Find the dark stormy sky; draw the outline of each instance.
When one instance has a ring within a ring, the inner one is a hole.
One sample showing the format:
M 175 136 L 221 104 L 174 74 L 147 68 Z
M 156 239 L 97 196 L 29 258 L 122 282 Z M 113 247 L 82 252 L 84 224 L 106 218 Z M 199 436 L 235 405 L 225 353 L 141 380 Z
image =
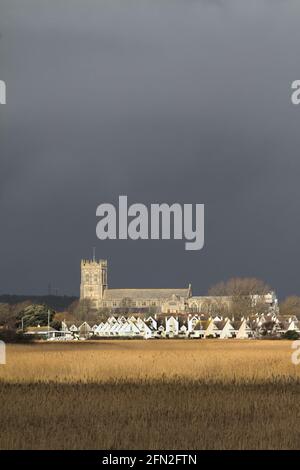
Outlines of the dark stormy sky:
M 79 265 L 81 257 L 90 257 L 94 245 L 99 257 L 109 259 L 109 287 L 181 287 L 191 282 L 195 293 L 205 293 L 211 284 L 233 276 L 256 276 L 270 283 L 281 296 L 300 293 L 300 131 L 300 107 L 290 104 L 291 82 L 300 78 L 299 47 L 299 1 L 259 0 L 64 0 L 0 0 L 0 78 L 7 82 L 7 105 L 0 105 L 0 293 L 46 293 L 49 281 L 60 293 L 79 294 Z M 205 247 L 200 251 L 184 251 L 184 241 L 99 241 L 96 237 L 96 207 L 102 202 L 116 203 L 119 194 L 127 194 L 130 201 L 148 204 L 158 202 L 205 203 Z

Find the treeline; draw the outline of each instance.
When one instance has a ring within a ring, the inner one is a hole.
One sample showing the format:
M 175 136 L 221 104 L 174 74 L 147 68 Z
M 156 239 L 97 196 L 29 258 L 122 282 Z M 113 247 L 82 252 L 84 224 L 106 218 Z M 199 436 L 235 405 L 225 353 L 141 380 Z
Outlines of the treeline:
M 30 304 L 30 301 L 26 301 L 16 304 L 0 303 L 0 340 L 7 342 L 27 341 L 33 339 L 28 336 L 24 335 L 24 333 L 29 326 L 44 326 L 48 325 L 56 329 L 61 328 L 61 322 L 54 319 L 55 315 L 55 311 L 50 309 L 47 305 Z
M 28 302 L 31 304 L 45 304 L 55 311 L 63 311 L 67 309 L 74 301 L 78 300 L 78 298 L 74 296 L 69 296 L 63 295 L 65 296 L 47 295 L 18 295 L 2 294 L 0 297 L 0 304 L 5 304 L 14 305 L 19 304 L 24 302 Z

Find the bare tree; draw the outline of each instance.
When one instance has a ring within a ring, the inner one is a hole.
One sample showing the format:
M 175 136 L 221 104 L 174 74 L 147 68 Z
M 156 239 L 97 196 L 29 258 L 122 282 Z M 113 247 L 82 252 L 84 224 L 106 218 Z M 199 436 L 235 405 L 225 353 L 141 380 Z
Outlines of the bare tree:
M 238 296 L 245 295 L 243 296 L 256 295 L 264 295 L 271 291 L 270 286 L 263 281 L 259 279 L 255 278 L 232 278 L 225 282 L 221 281 L 214 286 L 209 289 L 209 295 L 218 296 Z
M 5 326 L 6 328 L 9 324 L 12 316 L 11 306 L 9 304 L 5 303 L 0 303 L 0 326 Z
M 77 320 L 84 321 L 94 320 L 96 316 L 96 312 L 91 308 L 91 301 L 88 299 L 84 299 L 82 300 L 78 300 L 74 302 L 69 306 L 68 310 Z
M 122 299 L 120 303 L 120 307 L 122 308 L 122 313 L 126 314 L 130 313 L 131 310 L 133 306 L 133 300 L 131 298 L 127 297 L 126 297 Z
M 280 310 L 281 315 L 295 315 L 299 320 L 300 318 L 300 297 L 298 296 L 288 296 L 282 302 L 281 301 L 279 306 Z
M 19 322 L 18 320 L 21 313 L 27 307 L 32 304 L 32 302 L 28 300 L 26 301 L 15 304 L 11 304 L 13 305 L 1 303 L 0 306 L 0 325 L 6 328 L 11 329 L 15 329 L 17 325 Z
M 229 312 L 229 302 L 224 300 L 220 295 L 219 299 L 216 295 L 216 297 L 211 297 L 210 299 L 208 298 L 203 301 L 199 307 L 199 311 L 204 314 L 214 316 L 219 315 L 224 316 L 228 316 Z M 195 310 L 198 311 L 198 308 Z
M 269 307 L 265 300 L 265 295 L 271 291 L 270 287 L 262 280 L 254 278 L 232 278 L 225 282 L 220 282 L 209 289 L 209 295 L 214 296 L 223 296 L 230 297 L 230 314 L 236 318 L 240 318 L 243 316 L 250 316 L 256 313 L 265 313 L 268 311 Z
M 113 311 L 110 309 L 106 307 L 102 307 L 97 313 L 97 320 L 100 324 L 101 322 L 105 323 L 112 314 L 113 316 Z

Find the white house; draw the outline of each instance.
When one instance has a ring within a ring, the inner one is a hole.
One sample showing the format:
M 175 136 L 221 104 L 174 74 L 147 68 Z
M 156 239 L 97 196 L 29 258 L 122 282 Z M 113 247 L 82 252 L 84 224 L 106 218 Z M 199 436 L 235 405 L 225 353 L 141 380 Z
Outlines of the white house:
M 206 329 L 204 335 L 205 338 L 210 337 L 217 337 L 219 333 L 219 329 L 218 328 L 214 322 L 212 318 L 211 317 L 208 321 L 208 324 Z
M 245 339 L 249 338 L 253 336 L 253 331 L 246 319 L 245 320 L 244 318 L 239 321 L 237 321 L 233 323 L 235 330 L 237 339 Z
M 74 333 L 78 333 L 78 327 L 74 324 L 72 324 L 69 329 L 70 332 Z
M 226 339 L 231 338 L 235 336 L 235 329 L 231 322 L 227 317 L 225 320 L 217 321 L 214 318 L 214 323 L 218 329 L 218 330 L 217 334 L 220 339 Z
M 166 318 L 166 334 L 169 338 L 170 337 L 178 336 L 179 330 L 179 324 L 178 319 L 172 316 Z

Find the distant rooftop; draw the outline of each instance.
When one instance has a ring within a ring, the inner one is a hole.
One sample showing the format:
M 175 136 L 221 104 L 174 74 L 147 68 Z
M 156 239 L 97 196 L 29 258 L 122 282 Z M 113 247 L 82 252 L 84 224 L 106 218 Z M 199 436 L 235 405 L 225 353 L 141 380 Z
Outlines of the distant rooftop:
M 189 295 L 189 288 L 177 289 L 136 289 L 106 289 L 104 292 L 103 300 L 121 300 L 127 298 L 134 300 L 152 300 L 157 299 L 161 300 L 166 299 L 166 300 L 172 298 L 172 296 L 187 298 Z

